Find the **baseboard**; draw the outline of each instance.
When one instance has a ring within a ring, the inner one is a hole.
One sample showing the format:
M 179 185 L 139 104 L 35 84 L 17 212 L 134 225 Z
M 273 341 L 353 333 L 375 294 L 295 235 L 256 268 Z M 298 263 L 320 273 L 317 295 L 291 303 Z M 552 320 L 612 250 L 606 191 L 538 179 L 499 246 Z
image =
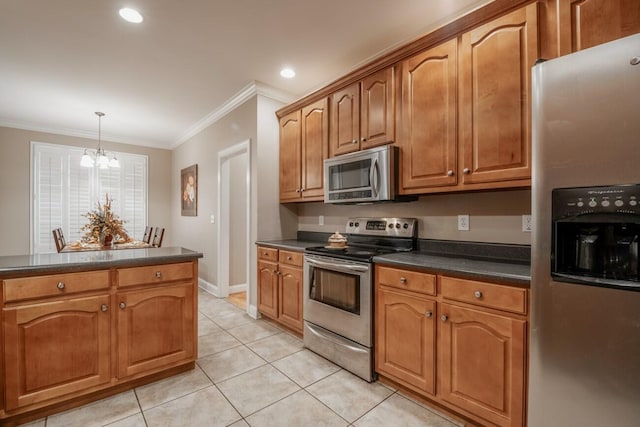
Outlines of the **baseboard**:
M 210 283 L 201 278 L 198 278 L 198 286 L 205 291 L 217 297 L 219 297 L 218 286 Z
M 235 293 L 242 292 L 247 290 L 247 284 L 238 284 L 234 285 L 230 285 L 229 290 L 229 294 Z

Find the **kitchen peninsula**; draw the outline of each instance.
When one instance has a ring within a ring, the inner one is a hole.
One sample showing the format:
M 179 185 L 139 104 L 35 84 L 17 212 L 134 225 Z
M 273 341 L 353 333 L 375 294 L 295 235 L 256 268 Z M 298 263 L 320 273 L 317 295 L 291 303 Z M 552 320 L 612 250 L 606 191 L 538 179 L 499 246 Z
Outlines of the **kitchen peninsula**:
M 2 380 L 0 400 L 0 425 L 12 425 L 102 398 L 108 395 L 193 368 L 197 354 L 197 304 L 198 258 L 202 257 L 201 253 L 178 247 L 11 256 L 0 257 L 0 277 L 3 286 L 2 305 L 2 328 L 0 332 L 0 361 Z

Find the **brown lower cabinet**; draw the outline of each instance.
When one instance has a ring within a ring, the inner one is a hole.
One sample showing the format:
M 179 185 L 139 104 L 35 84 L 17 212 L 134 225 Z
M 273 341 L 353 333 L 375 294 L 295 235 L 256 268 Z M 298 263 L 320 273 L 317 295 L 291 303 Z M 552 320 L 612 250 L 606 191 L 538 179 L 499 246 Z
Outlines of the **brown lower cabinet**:
M 258 246 L 258 311 L 263 315 L 301 334 L 303 327 L 303 312 L 302 308 L 303 276 L 302 267 L 303 253 Z
M 10 425 L 33 414 L 43 415 L 63 408 L 91 401 L 90 395 L 135 381 L 139 384 L 146 377 L 193 364 L 197 353 L 197 261 L 127 268 L 116 268 L 87 272 L 53 274 L 6 279 L 2 281 L 4 292 L 2 315 L 2 363 L 5 381 L 3 389 L 4 405 L 0 407 L 0 425 Z
M 376 371 L 383 377 L 482 425 L 521 426 L 525 423 L 525 404 L 527 323 L 528 293 L 527 289 L 376 265 L 375 355 Z

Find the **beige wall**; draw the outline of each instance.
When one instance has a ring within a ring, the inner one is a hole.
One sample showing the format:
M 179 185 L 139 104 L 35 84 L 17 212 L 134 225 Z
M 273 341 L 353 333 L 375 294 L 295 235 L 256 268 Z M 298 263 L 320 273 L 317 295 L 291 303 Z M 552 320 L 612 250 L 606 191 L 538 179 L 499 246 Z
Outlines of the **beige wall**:
M 29 239 L 30 233 L 30 168 L 31 162 L 30 153 L 32 141 L 38 142 L 95 148 L 97 144 L 96 140 L 47 133 L 0 127 L 0 236 L 0 256 L 26 254 L 30 251 Z M 103 141 L 103 145 L 106 150 L 128 153 L 148 155 L 148 177 L 149 181 L 148 206 L 148 223 L 152 225 L 168 227 L 164 237 L 163 246 L 172 245 L 174 234 L 169 226 L 171 219 L 166 207 L 170 202 L 170 195 L 168 190 L 171 186 L 171 178 L 167 173 L 171 164 L 171 151 Z
M 519 244 L 531 244 L 531 232 L 522 232 L 522 214 L 531 214 L 531 192 L 527 190 L 510 190 L 508 191 L 482 192 L 423 196 L 413 202 L 392 204 L 352 205 L 327 205 L 320 203 L 311 203 L 301 204 L 299 208 L 299 229 L 305 231 L 344 232 L 347 218 L 355 216 L 394 217 L 416 217 L 419 221 L 419 238 Z M 470 215 L 470 231 L 457 231 L 457 217 L 460 213 Z M 324 215 L 324 226 L 318 225 L 318 215 Z

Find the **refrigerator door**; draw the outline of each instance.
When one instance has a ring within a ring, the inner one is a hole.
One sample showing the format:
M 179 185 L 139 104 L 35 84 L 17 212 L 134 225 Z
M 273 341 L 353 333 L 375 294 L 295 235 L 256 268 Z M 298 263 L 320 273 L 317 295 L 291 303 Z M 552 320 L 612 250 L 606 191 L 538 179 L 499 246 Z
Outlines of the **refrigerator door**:
M 551 190 L 557 188 L 640 183 L 640 63 L 640 34 L 536 65 L 533 69 L 533 185 L 532 198 L 534 229 L 532 237 L 532 300 L 528 415 L 529 427 L 566 426 L 640 426 L 640 292 L 611 289 L 557 282 L 551 280 Z

